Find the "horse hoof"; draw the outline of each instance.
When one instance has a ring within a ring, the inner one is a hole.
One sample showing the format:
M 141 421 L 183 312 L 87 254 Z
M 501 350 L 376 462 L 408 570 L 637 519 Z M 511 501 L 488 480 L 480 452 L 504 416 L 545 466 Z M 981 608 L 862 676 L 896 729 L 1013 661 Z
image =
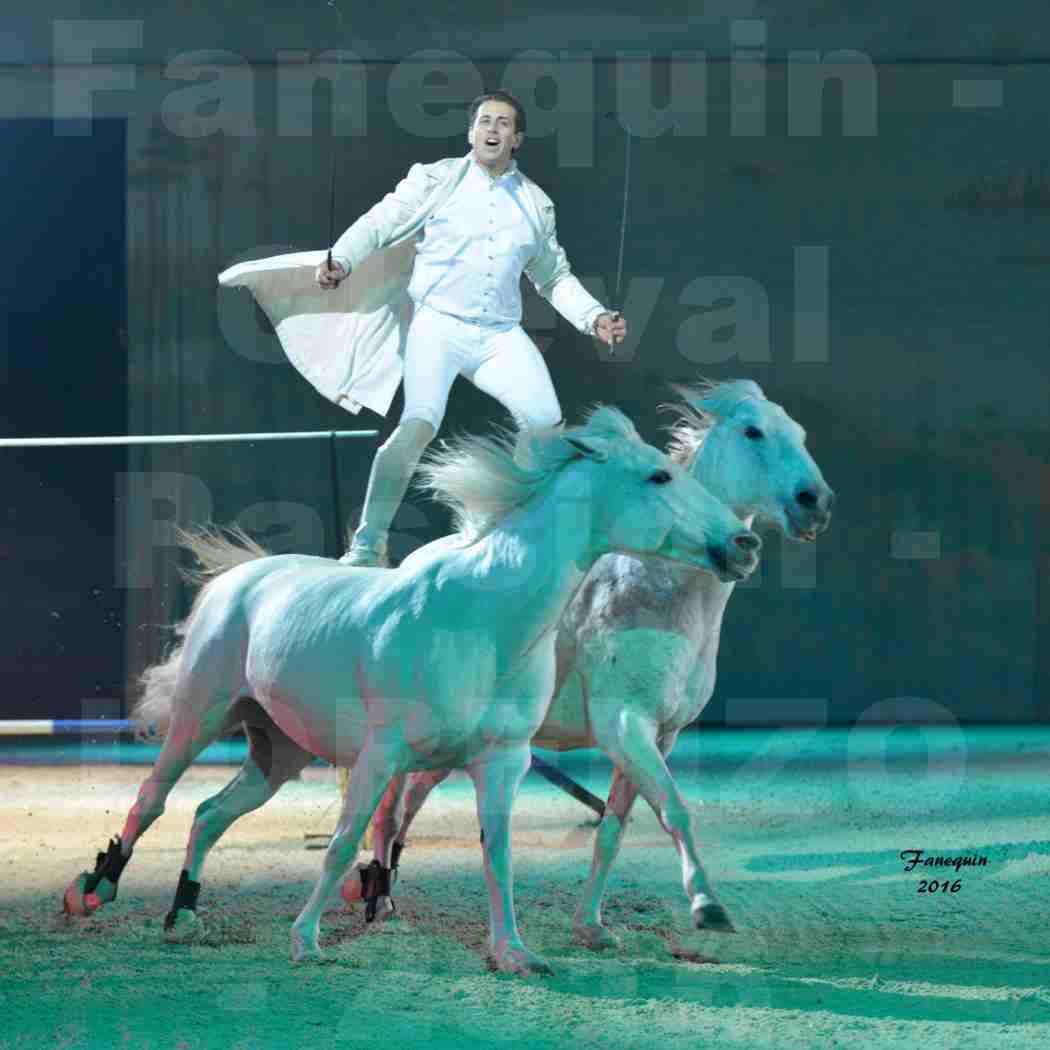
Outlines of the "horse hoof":
M 380 897 L 376 899 L 376 910 L 374 915 L 370 921 L 375 922 L 384 922 L 395 917 L 396 913 L 395 905 L 392 899 L 388 897 Z
M 359 873 L 360 866 L 355 866 L 350 875 L 344 880 L 340 889 L 340 896 L 349 908 L 360 902 L 362 898 L 362 882 Z
M 490 967 L 499 972 L 521 976 L 538 975 L 553 975 L 553 969 L 543 958 L 533 953 L 523 946 L 512 948 L 506 948 L 498 953 L 491 953 L 489 957 Z
M 708 897 L 704 897 L 702 901 L 694 904 L 692 911 L 694 926 L 705 931 L 731 933 L 736 931 L 724 907 L 716 901 Z
M 573 925 L 572 939 L 577 944 L 592 951 L 616 950 L 622 946 L 622 942 L 617 935 L 600 923 L 581 923 Z
M 91 873 L 81 872 L 66 888 L 63 899 L 63 909 L 66 915 L 76 917 L 88 917 L 104 903 L 95 892 L 85 893 L 84 888 Z
M 186 908 L 180 908 L 175 912 L 168 915 L 165 920 L 164 937 L 170 943 L 191 943 L 199 938 L 203 932 L 203 924 L 194 910 Z
M 290 955 L 292 963 L 324 962 L 325 956 L 318 944 L 316 938 L 306 938 L 298 931 L 293 929 L 291 935 L 291 942 Z

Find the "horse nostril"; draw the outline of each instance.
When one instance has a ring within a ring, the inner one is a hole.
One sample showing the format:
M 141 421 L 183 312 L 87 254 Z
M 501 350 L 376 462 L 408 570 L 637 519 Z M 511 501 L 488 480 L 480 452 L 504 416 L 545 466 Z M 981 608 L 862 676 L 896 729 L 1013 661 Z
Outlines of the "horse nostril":
M 725 551 L 721 546 L 714 544 L 710 544 L 707 549 L 708 556 L 715 567 L 722 571 L 726 571 L 728 567 L 728 559 Z
M 759 537 L 750 532 L 743 532 L 736 535 L 733 542 L 739 548 L 747 552 L 755 551 L 760 548 L 761 544 Z
M 816 508 L 819 502 L 817 494 L 811 490 L 805 489 L 799 491 L 796 495 L 797 502 L 808 509 Z

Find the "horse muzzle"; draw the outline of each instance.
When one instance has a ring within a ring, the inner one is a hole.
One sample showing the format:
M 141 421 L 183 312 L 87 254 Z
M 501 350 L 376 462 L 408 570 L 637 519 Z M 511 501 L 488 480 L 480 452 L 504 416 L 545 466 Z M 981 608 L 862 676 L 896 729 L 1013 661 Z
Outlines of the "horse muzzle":
M 785 506 L 784 510 L 787 526 L 786 532 L 790 538 L 807 542 L 811 542 L 829 527 L 835 500 L 834 492 L 825 486 L 798 490 L 790 503 Z
M 737 582 L 746 578 L 757 568 L 759 559 L 758 554 L 761 547 L 761 539 L 749 530 L 743 530 L 734 536 L 727 544 L 721 545 L 712 544 L 707 549 L 707 554 L 716 573 L 723 582 Z

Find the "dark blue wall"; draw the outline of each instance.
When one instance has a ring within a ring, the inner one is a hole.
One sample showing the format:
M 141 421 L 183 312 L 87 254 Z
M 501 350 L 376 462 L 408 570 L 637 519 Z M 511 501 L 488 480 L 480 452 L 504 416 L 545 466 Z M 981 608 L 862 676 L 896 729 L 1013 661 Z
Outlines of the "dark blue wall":
M 52 121 L 0 121 L 0 226 L 6 238 L 0 277 L 0 434 L 9 437 L 122 434 L 126 425 L 125 272 L 125 122 L 99 120 L 88 138 L 59 135 Z M 0 605 L 5 643 L 0 652 L 0 713 L 5 717 L 79 717 L 107 711 L 124 686 L 123 590 L 114 585 L 114 484 L 125 463 L 123 449 L 0 449 L 4 494 L 0 515 Z
M 732 134 L 727 65 L 711 63 L 706 133 L 641 137 L 636 143 L 625 278 L 663 282 L 650 318 L 628 311 L 640 342 L 612 364 L 528 293 L 525 325 L 543 349 L 569 417 L 596 399 L 620 404 L 655 442 L 668 380 L 749 376 L 808 428 L 811 449 L 840 495 L 836 520 L 808 562 L 804 550 L 769 536 L 760 578 L 739 591 L 727 613 L 717 694 L 708 716 L 737 722 L 745 709 L 774 720 L 809 710 L 849 723 L 891 698 L 916 697 L 963 720 L 1047 718 L 1050 438 L 1046 409 L 1050 235 L 1050 139 L 1040 133 L 1050 78 L 1044 65 L 879 64 L 877 133 L 846 135 L 839 91 L 827 88 L 821 135 L 799 135 L 789 128 L 790 68 L 770 66 L 768 127 L 759 137 Z M 308 135 L 281 134 L 273 103 L 291 82 L 259 66 L 242 134 L 179 135 L 162 125 L 158 101 L 176 85 L 143 73 L 134 103 L 153 124 L 128 150 L 134 256 L 158 269 L 129 314 L 133 367 L 121 396 L 157 431 L 296 430 L 379 425 L 385 437 L 397 418 L 351 417 L 322 399 L 288 366 L 263 326 L 245 343 L 243 321 L 255 324 L 250 303 L 216 287 L 215 273 L 239 256 L 324 246 L 328 228 L 329 121 L 323 88 Z M 580 141 L 547 133 L 539 109 L 519 159 L 558 204 L 559 234 L 579 275 L 613 281 L 622 185 L 622 131 L 597 115 L 615 107 L 614 68 L 595 64 L 595 112 L 581 114 Z M 232 521 L 261 500 L 315 512 L 323 533 L 333 531 L 327 460 L 313 449 L 198 447 L 151 460 L 154 471 L 184 472 L 208 488 L 215 520 Z M 412 163 L 466 151 L 464 137 L 416 134 L 393 119 L 391 65 L 368 67 L 367 130 L 341 139 L 338 224 L 341 228 L 388 190 Z M 31 370 L 7 401 L 29 407 L 20 433 L 107 431 L 100 403 L 64 390 L 75 365 L 33 370 L 9 338 L 4 367 Z M 826 249 L 828 344 L 817 359 L 795 294 L 798 249 Z M 743 278 L 769 303 L 769 339 L 755 342 L 745 321 L 753 300 L 706 291 L 689 301 L 690 282 L 711 277 Z M 9 534 L 16 543 L 40 534 L 41 559 L 77 543 L 78 527 L 47 533 L 58 510 L 27 505 Z M 453 391 L 446 428 L 483 429 L 501 415 L 495 404 L 463 382 Z M 397 554 L 442 532 L 448 517 L 419 499 L 398 520 Z M 349 516 L 361 502 L 372 445 L 343 453 L 343 507 Z M 189 594 L 171 587 L 134 628 L 144 636 L 185 613 Z M 114 467 L 91 469 L 80 451 L 49 482 L 61 508 L 77 471 L 96 480 Z M 958 86 L 999 80 L 1002 104 L 975 109 L 957 105 Z M 102 321 L 74 329 L 94 368 L 102 369 L 113 340 L 86 336 L 120 324 Z M 302 534 L 263 525 L 264 537 L 276 549 L 310 549 Z M 91 409 L 64 428 L 42 414 L 58 403 Z M 12 459 L 11 471 L 32 464 L 26 489 L 36 486 L 44 453 Z M 19 252 L 34 259 L 47 236 L 27 226 Z M 47 645 L 54 624 L 34 622 L 26 644 Z M 479 65 L 486 87 L 500 86 L 504 65 Z M 87 662 L 72 661 L 78 698 L 88 690 Z M 569 162 L 583 137 L 594 137 L 591 161 Z M 28 322 L 35 331 L 56 312 L 35 306 Z M 98 519 L 97 532 L 113 533 L 113 504 Z M 175 555 L 157 543 L 154 562 L 170 567 Z M 69 146 L 101 153 L 102 135 Z M 117 176 L 103 180 L 116 201 L 125 182 Z M 312 550 L 332 549 L 333 536 L 319 535 Z M 35 594 L 61 594 L 61 576 Z M 62 243 L 92 243 L 86 231 Z M 126 258 L 118 242 L 107 259 Z

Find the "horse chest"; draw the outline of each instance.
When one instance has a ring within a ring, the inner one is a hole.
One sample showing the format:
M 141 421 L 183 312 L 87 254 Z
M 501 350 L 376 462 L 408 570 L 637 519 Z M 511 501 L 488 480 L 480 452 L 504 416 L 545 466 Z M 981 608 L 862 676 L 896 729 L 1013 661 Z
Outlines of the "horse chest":
M 656 721 L 664 732 L 678 731 L 693 722 L 700 714 L 712 696 L 715 678 L 713 665 L 703 652 L 698 653 L 692 639 L 678 637 L 682 640 L 663 647 L 668 656 L 658 675 L 653 692 L 659 703 L 656 709 Z
M 679 723 L 675 728 L 683 728 L 697 718 L 707 705 L 713 694 L 716 678 L 715 658 L 706 658 L 705 654 L 698 654 L 686 681 L 679 709 Z
M 604 710 L 611 704 L 631 709 L 659 725 L 675 721 L 686 694 L 694 657 L 689 640 L 674 631 L 636 628 L 592 636 L 580 648 L 575 667 L 581 676 L 587 706 L 593 712 L 597 706 Z
M 684 609 L 677 622 L 678 629 L 689 642 L 689 654 L 682 667 L 676 728 L 682 728 L 696 719 L 710 701 L 715 687 L 721 623 L 721 608 Z

